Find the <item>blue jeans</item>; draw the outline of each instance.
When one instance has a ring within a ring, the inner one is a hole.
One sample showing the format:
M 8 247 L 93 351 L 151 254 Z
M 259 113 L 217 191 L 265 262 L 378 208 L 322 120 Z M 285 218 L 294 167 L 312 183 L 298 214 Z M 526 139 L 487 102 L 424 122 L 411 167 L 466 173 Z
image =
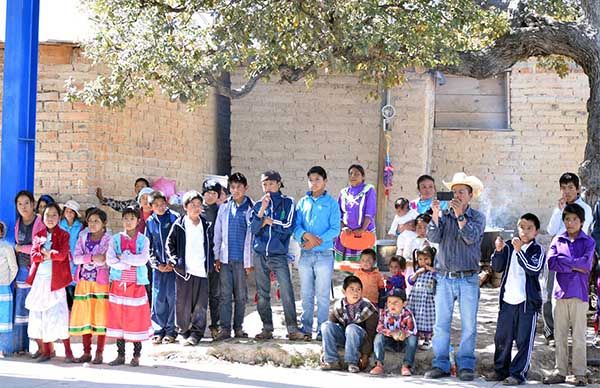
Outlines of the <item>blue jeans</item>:
M 360 348 L 366 335 L 366 331 L 360 326 L 356 324 L 348 324 L 345 328 L 341 325 L 330 321 L 326 321 L 321 325 L 322 341 L 324 362 L 331 363 L 339 361 L 338 347 L 344 347 L 345 351 L 344 357 L 347 364 L 358 364 L 360 356 Z
M 464 369 L 475 370 L 476 363 L 475 352 L 477 329 L 477 316 L 480 291 L 478 273 L 464 278 L 451 279 L 444 276 L 438 276 L 435 297 L 435 323 L 432 344 L 434 356 L 432 363 L 433 367 L 441 369 L 446 373 L 450 372 L 449 348 L 452 317 L 455 302 L 458 300 L 461 320 L 461 338 L 458 352 L 455 357 L 458 370 Z
M 239 261 L 234 261 L 227 263 L 222 263 L 220 271 L 220 320 L 221 328 L 226 331 L 231 331 L 232 302 L 234 302 L 235 313 L 233 319 L 233 330 L 241 330 L 245 314 L 246 294 L 247 289 L 246 284 L 246 275 L 243 262 Z
M 258 302 L 257 309 L 263 325 L 263 330 L 268 331 L 273 331 L 273 322 L 270 295 L 271 285 L 270 276 L 270 272 L 273 271 L 279 284 L 281 296 L 281 300 L 284 312 L 285 321 L 288 333 L 298 332 L 296 316 L 295 300 L 291 280 L 290 272 L 288 264 L 288 259 L 287 255 L 266 256 L 254 253 L 254 263 L 257 293 L 258 293 Z
M 406 351 L 403 364 L 410 367 L 413 365 L 418 343 L 418 339 L 416 335 L 411 335 L 403 341 L 397 341 L 392 338 L 379 333 L 375 336 L 374 345 L 374 353 L 375 361 L 383 363 L 386 349 L 396 352 Z
M 313 327 L 314 302 L 316 294 L 317 310 L 317 332 L 320 333 L 320 325 L 328 319 L 332 276 L 334 260 L 333 251 L 304 251 L 303 249 L 299 262 L 299 273 L 301 289 L 302 305 L 303 311 L 301 317 L 302 326 L 305 333 L 311 335 Z
M 152 321 L 155 328 L 154 335 L 176 337 L 175 316 L 175 280 L 176 276 L 175 272 L 161 272 L 154 269 L 152 291 Z

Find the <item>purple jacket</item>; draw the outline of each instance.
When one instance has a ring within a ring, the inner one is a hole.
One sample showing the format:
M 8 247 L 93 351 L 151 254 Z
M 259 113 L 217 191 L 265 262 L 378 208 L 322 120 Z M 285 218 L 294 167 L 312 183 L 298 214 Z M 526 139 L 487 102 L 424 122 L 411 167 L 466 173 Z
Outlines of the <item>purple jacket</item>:
M 581 231 L 573 242 L 570 241 L 567 232 L 556 236 L 553 240 L 548 253 L 548 268 L 552 271 L 556 271 L 556 279 L 554 287 L 554 295 L 556 299 L 578 298 L 585 302 L 588 302 L 589 285 L 589 278 L 592 268 L 595 246 L 594 240 Z M 585 274 L 574 270 L 575 268 L 585 270 Z

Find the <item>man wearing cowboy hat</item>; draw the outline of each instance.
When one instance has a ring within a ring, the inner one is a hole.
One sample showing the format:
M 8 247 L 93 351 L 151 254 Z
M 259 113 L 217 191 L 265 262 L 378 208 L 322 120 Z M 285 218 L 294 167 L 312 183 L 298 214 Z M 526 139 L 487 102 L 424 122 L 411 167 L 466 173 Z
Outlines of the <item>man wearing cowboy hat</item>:
M 452 317 L 455 301 L 459 302 L 461 321 L 461 342 L 456 357 L 459 379 L 463 381 L 473 381 L 476 363 L 475 350 L 477 327 L 477 316 L 479 297 L 479 264 L 481 256 L 480 247 L 485 227 L 485 215 L 469 206 L 470 202 L 478 197 L 483 189 L 483 185 L 479 179 L 461 172 L 455 174 L 451 182 L 444 182 L 445 186 L 454 192 L 454 197 L 449 205 L 449 210 L 441 213 L 439 201 L 435 200 L 432 204 L 433 215 L 428 230 L 428 239 L 432 242 L 440 244 L 436 260 L 437 282 L 435 300 L 435 321 L 433 341 L 432 341 L 434 356 L 431 369 L 425 374 L 426 378 L 435 379 L 450 375 L 449 347 Z

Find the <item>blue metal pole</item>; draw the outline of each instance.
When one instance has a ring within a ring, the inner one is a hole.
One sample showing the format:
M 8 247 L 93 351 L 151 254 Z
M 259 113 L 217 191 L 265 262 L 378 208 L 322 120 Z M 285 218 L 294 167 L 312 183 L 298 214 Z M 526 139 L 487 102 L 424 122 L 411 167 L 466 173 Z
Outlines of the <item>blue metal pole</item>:
M 6 31 L 4 53 L 4 67 L 2 113 L 2 139 L 0 177 L 0 217 L 8 226 L 7 239 L 14 242 L 14 225 L 16 213 L 14 203 L 14 197 L 19 190 L 25 189 L 33 191 L 34 185 L 36 117 L 39 11 L 39 0 L 8 0 L 7 4 L 6 17 Z

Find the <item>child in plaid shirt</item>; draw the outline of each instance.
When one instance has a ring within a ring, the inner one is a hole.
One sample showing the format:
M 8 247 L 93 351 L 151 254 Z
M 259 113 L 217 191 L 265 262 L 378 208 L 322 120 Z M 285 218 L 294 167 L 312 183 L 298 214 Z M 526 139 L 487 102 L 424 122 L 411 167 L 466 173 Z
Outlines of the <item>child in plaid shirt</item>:
M 401 289 L 393 289 L 387 296 L 387 307 L 380 313 L 374 345 L 374 349 L 376 365 L 370 372 L 371 375 L 380 375 L 384 373 L 383 363 L 386 349 L 392 350 L 398 352 L 404 349 L 405 355 L 401 370 L 402 376 L 410 376 L 418 341 L 416 336 L 417 332 L 414 319 L 412 312 L 405 307 L 407 299 L 405 291 Z

